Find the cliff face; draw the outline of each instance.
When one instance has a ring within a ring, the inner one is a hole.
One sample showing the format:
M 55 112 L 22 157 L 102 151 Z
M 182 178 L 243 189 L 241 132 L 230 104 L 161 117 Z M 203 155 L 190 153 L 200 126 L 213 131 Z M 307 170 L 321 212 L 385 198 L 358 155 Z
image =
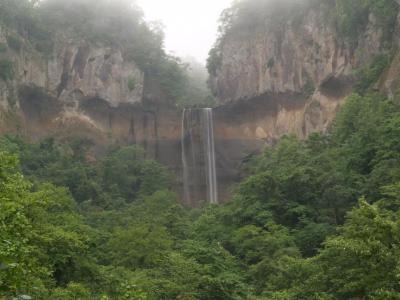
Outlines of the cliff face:
M 334 117 L 339 106 L 352 89 L 354 71 L 360 67 L 371 62 L 375 56 L 384 52 L 383 31 L 376 18 L 371 13 L 365 30 L 356 43 L 351 43 L 339 34 L 334 22 L 330 21 L 330 15 L 335 5 L 317 4 L 278 25 L 271 24 L 259 27 L 246 34 L 229 34 L 222 40 L 220 50 L 220 63 L 210 81 L 211 87 L 222 105 L 230 107 L 244 103 L 248 106 L 258 107 L 257 117 L 242 115 L 239 127 L 239 135 L 259 139 L 273 139 L 288 133 L 295 133 L 302 138 L 312 132 L 326 130 Z M 264 106 L 264 116 L 260 111 L 260 106 Z M 230 130 L 229 126 L 225 132 Z
M 117 106 L 123 103 L 140 103 L 142 99 L 144 79 L 144 73 L 132 62 L 124 61 L 120 50 L 106 47 L 95 46 L 89 43 L 77 40 L 69 40 L 65 38 L 56 41 L 53 51 L 47 58 L 33 50 L 23 46 L 19 51 L 8 52 L 8 58 L 12 60 L 14 67 L 14 84 L 21 86 L 33 86 L 44 90 L 48 95 L 58 99 L 63 102 L 69 102 L 71 107 L 85 98 L 92 98 L 96 97 L 104 99 L 113 106 Z M 0 30 L 0 42 L 7 45 L 7 30 Z M 129 81 L 134 82 L 134 86 L 129 87 Z M 21 44 L 25 42 L 20 39 Z
M 247 156 L 260 151 L 266 144 L 270 144 L 283 135 L 294 134 L 302 139 L 313 132 L 323 132 L 327 130 L 334 119 L 340 106 L 352 91 L 357 79 L 355 74 L 358 69 L 371 63 L 379 55 L 387 53 L 383 29 L 376 17 L 371 13 L 363 34 L 359 35 L 358 40 L 351 43 L 339 33 L 336 25 L 331 20 L 330 15 L 335 8 L 333 0 L 331 4 L 315 5 L 278 24 L 266 24 L 246 32 L 233 32 L 225 35 L 219 44 L 219 64 L 210 78 L 210 85 L 219 102 L 219 107 L 215 109 L 216 121 L 217 161 L 221 185 L 237 181 L 240 176 L 238 169 Z M 400 82 L 399 75 L 400 56 L 396 55 L 388 71 L 383 75 L 378 87 L 392 97 L 399 93 Z M 398 48 L 400 16 L 394 29 L 392 44 Z
M 0 54 L 0 61 L 9 63 L 11 76 L 6 80 L 0 80 L 0 132 L 5 133 L 9 132 L 22 134 L 32 139 L 37 139 L 52 135 L 60 137 L 75 136 L 88 138 L 95 143 L 95 150 L 100 151 L 108 144 L 138 144 L 144 147 L 148 158 L 158 159 L 175 170 L 180 169 L 180 114 L 173 105 L 169 105 L 154 79 L 146 79 L 143 71 L 132 61 L 125 60 L 120 49 L 98 45 L 80 40 L 61 37 L 56 40 L 53 50 L 49 55 L 43 55 L 32 48 L 22 37 L 18 37 L 20 45 L 17 50 L 8 45 L 9 36 L 16 34 L 1 27 L 0 32 L 0 44 L 7 46 L 7 50 Z
M 282 94 L 289 93 L 301 93 L 313 87 L 317 89 L 332 78 L 347 78 L 352 75 L 352 71 L 371 60 L 376 55 L 382 53 L 385 42 L 383 38 L 383 29 L 379 21 L 373 14 L 369 15 L 368 23 L 363 33 L 359 36 L 357 41 L 349 42 L 343 35 L 338 32 L 338 27 L 332 16 L 336 8 L 334 2 L 328 4 L 322 3 L 313 5 L 303 11 L 297 12 L 286 20 L 275 24 L 266 22 L 265 26 L 253 28 L 247 32 L 233 33 L 226 34 L 221 42 L 220 53 L 221 61 L 214 75 L 210 79 L 211 87 L 222 104 L 243 99 L 250 99 L 268 93 Z
M 323 8 L 314 7 L 310 9 L 301 15 L 301 19 L 289 20 L 281 26 L 266 26 L 264 30 L 259 28 L 250 34 L 236 36 L 232 34 L 228 35 L 222 43 L 221 55 L 222 61 L 215 76 L 211 77 L 211 85 L 221 104 L 244 99 L 251 99 L 267 93 L 272 94 L 303 93 L 305 89 L 317 88 L 332 79 L 345 79 L 352 75 L 352 71 L 364 63 L 368 62 L 375 55 L 381 53 L 382 48 L 382 31 L 376 23 L 376 18 L 371 14 L 367 30 L 359 39 L 357 48 L 353 49 L 344 39 L 339 36 L 334 25 L 326 20 L 328 12 Z

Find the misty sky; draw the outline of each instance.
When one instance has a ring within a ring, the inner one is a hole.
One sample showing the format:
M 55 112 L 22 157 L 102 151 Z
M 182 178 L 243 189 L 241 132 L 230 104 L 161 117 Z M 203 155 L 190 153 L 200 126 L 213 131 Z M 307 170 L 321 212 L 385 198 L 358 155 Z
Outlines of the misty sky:
M 201 62 L 205 62 L 209 50 L 212 46 L 216 38 L 217 28 L 217 21 L 222 10 L 230 6 L 231 0 L 139 0 L 136 2 L 144 9 L 147 21 L 160 20 L 165 26 L 166 41 L 165 42 L 167 51 L 174 53 L 179 56 L 192 56 Z

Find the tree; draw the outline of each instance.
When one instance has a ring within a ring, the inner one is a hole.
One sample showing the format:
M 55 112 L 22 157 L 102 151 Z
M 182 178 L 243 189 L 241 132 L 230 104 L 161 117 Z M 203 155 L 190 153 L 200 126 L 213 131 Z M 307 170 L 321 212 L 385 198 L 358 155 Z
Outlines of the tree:
M 86 228 L 82 220 L 74 210 L 74 204 L 66 190 L 49 185 L 40 186 L 36 191 L 32 191 L 32 186 L 17 170 L 17 159 L 1 151 L 0 156 L 0 234 L 1 238 L 0 245 L 0 261 L 2 268 L 0 275 L 0 294 L 6 296 L 30 295 L 40 298 L 47 294 L 53 282 L 60 284 L 69 282 L 74 273 L 79 271 L 79 265 L 76 260 L 86 252 L 88 239 Z M 65 275 L 66 268 L 70 271 Z

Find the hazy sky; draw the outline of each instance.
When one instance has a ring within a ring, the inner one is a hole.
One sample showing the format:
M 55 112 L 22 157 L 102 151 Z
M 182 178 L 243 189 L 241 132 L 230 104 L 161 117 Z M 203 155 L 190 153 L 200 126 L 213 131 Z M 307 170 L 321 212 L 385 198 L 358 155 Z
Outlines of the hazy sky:
M 212 46 L 216 38 L 217 28 L 217 21 L 222 10 L 229 6 L 232 0 L 141 0 L 137 0 L 138 4 L 142 7 L 146 15 L 146 19 L 151 21 L 158 20 L 162 22 L 165 26 L 166 41 L 165 42 L 167 51 L 174 53 L 179 56 L 192 56 L 201 62 L 205 62 L 209 50 Z

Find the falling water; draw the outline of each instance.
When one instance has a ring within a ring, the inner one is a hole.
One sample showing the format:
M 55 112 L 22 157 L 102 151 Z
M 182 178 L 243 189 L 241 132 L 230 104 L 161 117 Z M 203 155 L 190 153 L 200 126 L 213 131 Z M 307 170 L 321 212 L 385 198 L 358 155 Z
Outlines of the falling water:
M 216 172 L 216 165 L 213 120 L 213 112 L 211 108 L 205 108 L 201 109 L 184 109 L 182 119 L 182 150 L 183 178 L 184 198 L 187 203 L 194 205 L 200 200 L 206 199 L 209 203 L 218 203 L 218 196 Z
M 207 139 L 205 152 L 207 155 L 207 168 L 208 194 L 208 200 L 212 203 L 218 203 L 217 189 L 216 166 L 215 154 L 214 133 L 213 116 L 213 112 L 211 108 L 203 109 L 203 113 L 205 121 L 205 133 L 204 137 Z

